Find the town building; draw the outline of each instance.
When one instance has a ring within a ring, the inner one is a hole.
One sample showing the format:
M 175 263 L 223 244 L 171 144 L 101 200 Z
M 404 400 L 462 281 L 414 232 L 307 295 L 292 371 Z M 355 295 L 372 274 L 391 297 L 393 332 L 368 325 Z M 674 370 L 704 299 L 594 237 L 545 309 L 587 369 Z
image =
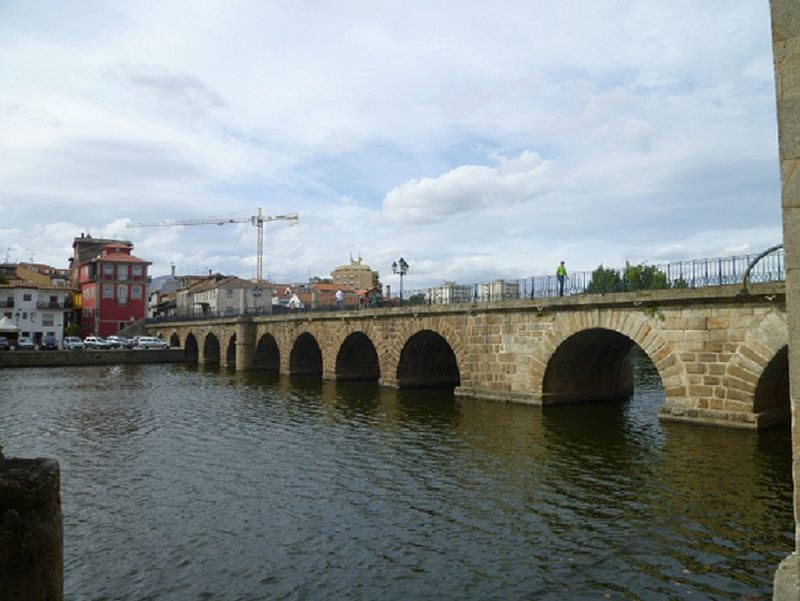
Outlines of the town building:
M 332 284 L 339 288 L 351 290 L 366 290 L 381 289 L 381 285 L 378 272 L 373 270 L 366 264 L 362 263 L 361 256 L 356 260 L 351 260 L 349 265 L 342 265 L 338 266 L 331 272 Z
M 510 300 L 519 298 L 519 282 L 515 281 L 508 281 L 501 279 L 486 283 L 482 283 L 478 285 L 478 300 L 483 301 L 487 301 Z
M 427 294 L 427 301 L 431 304 L 447 304 L 469 302 L 473 300 L 473 285 L 459 285 L 451 281 L 446 281 L 440 286 L 433 288 L 429 288 Z
M 82 336 L 93 334 L 103 336 L 111 335 L 146 316 L 148 266 L 152 263 L 132 255 L 133 245 L 129 241 L 111 240 L 101 240 L 82 237 L 74 239 L 74 255 L 71 261 L 71 272 L 80 291 L 80 330 Z
M 64 333 L 64 329 L 68 322 L 72 311 L 72 291 L 65 286 L 39 285 L 29 281 L 20 279 L 10 279 L 7 284 L 0 284 L 0 316 L 8 318 L 17 329 L 16 336 L 29 336 L 38 346 L 44 335 L 53 335 L 60 346 Z
M 272 305 L 272 286 L 264 281 L 259 284 L 233 276 L 224 276 L 220 274 L 213 274 L 176 291 L 176 312 L 177 316 L 198 317 L 217 317 L 250 313 L 255 314 L 264 314 L 271 313 Z

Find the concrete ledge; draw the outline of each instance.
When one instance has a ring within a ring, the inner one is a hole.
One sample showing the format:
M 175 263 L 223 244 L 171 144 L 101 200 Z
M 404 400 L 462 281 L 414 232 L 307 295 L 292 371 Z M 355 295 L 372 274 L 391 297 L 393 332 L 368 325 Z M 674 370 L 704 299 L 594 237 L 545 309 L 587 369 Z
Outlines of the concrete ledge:
M 0 368 L 7 367 L 48 367 L 121 364 L 162 363 L 186 362 L 183 349 L 155 350 L 140 350 L 98 350 L 66 351 L 62 350 L 50 351 L 0 351 Z
M 669 421 L 733 428 L 754 430 L 759 428 L 759 423 L 755 414 L 705 409 L 674 407 L 663 406 L 659 410 L 659 418 L 663 421 Z
M 454 396 L 458 398 L 469 398 L 501 402 L 527 404 L 530 405 L 542 405 L 541 400 L 531 393 L 524 393 L 509 391 L 500 391 L 482 388 L 470 388 L 459 386 L 454 389 Z

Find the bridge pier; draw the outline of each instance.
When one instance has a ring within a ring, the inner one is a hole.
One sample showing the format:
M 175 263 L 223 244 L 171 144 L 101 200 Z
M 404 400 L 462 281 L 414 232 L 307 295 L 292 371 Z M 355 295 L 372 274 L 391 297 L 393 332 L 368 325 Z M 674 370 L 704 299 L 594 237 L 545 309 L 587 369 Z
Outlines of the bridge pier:
M 775 80 L 783 222 L 786 263 L 786 280 L 789 341 L 789 366 L 792 425 L 792 444 L 794 481 L 795 539 L 795 552 L 787 557 L 776 572 L 773 598 L 778 601 L 800 600 L 800 221 L 800 117 L 800 18 L 800 0 L 770 0 Z
M 236 371 L 243 371 L 250 370 L 254 368 L 256 350 L 256 326 L 251 318 L 246 318 L 237 322 L 236 327 L 236 348 L 235 367 Z

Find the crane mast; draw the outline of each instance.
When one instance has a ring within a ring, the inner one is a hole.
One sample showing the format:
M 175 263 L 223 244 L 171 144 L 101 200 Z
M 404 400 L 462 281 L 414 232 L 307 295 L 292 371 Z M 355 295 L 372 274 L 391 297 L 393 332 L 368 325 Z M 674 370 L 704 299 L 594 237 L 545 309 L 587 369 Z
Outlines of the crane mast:
M 263 239 L 264 223 L 269 222 L 283 220 L 293 222 L 289 225 L 293 225 L 299 221 L 298 213 L 290 213 L 282 215 L 264 215 L 259 207 L 257 214 L 248 218 L 206 219 L 196 219 L 173 221 L 167 221 L 147 223 L 131 223 L 126 226 L 127 228 L 150 227 L 163 227 L 209 225 L 220 225 L 244 223 L 250 223 L 257 228 L 257 279 L 259 282 L 263 281 Z

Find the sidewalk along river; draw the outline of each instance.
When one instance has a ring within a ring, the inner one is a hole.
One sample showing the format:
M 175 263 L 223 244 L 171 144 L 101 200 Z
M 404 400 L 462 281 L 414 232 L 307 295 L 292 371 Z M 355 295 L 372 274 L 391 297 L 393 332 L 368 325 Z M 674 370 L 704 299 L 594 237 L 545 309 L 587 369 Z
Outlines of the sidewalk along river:
M 548 408 L 454 399 L 450 390 L 385 390 L 374 385 L 339 383 L 173 365 L 121 365 L 92 367 L 0 370 L 0 440 L 8 456 L 51 456 L 61 461 L 65 534 L 65 586 L 67 599 L 483 599 L 672 598 L 727 599 L 768 598 L 774 569 L 793 547 L 791 459 L 788 428 L 758 433 L 659 423 L 656 412 L 663 399 L 658 377 L 646 364 L 638 370 L 636 394 L 628 402 Z

